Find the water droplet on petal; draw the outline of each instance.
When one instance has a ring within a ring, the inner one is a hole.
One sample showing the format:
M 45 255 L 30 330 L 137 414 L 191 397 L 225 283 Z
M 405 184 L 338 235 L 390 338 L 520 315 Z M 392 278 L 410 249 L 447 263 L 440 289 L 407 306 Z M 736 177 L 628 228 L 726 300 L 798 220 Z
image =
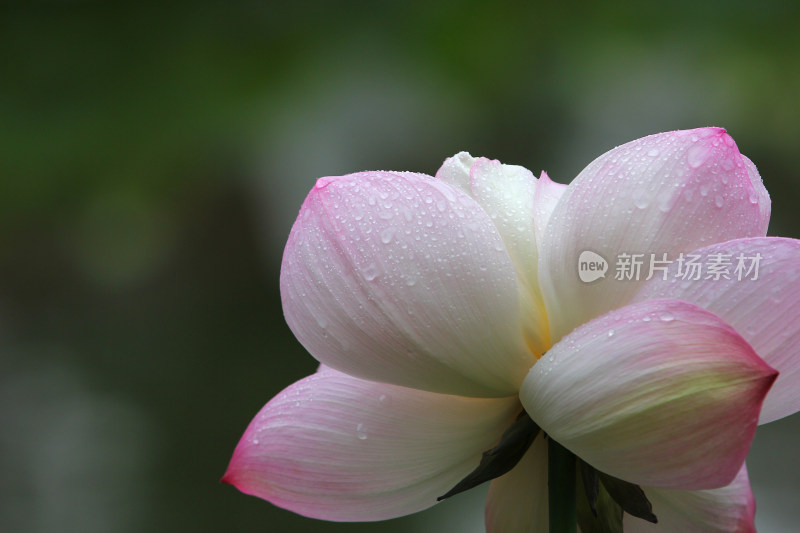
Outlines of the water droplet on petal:
M 647 155 L 651 157 L 657 157 L 659 154 L 660 153 L 658 149 L 657 148 L 653 148 L 647 152 Z
M 703 144 L 696 144 L 691 146 L 687 152 L 687 161 L 690 167 L 697 168 L 701 166 L 706 160 L 709 153 L 709 147 Z
M 648 207 L 649 203 L 649 199 L 644 191 L 640 190 L 634 193 L 633 200 L 635 206 L 640 209 L 644 209 Z
M 612 329 L 611 328 L 608 332 L 608 337 L 613 337 L 613 336 L 615 333 L 616 332 Z
M 721 165 L 724 170 L 728 171 L 732 170 L 735 166 L 735 162 L 729 157 L 723 159 Z M 723 183 L 728 183 L 728 175 L 723 173 L 722 178 Z
M 395 232 L 394 228 L 385 228 L 381 233 L 381 241 L 385 244 L 386 244 L 390 243 L 393 237 Z
M 362 270 L 364 276 L 367 281 L 371 281 L 375 279 L 378 275 L 378 271 L 377 267 L 374 263 L 370 263 L 367 267 Z
M 365 431 L 364 425 L 363 423 L 359 423 L 356 428 L 356 432 L 358 440 L 366 440 L 367 438 L 367 434 Z
M 667 311 L 662 311 L 659 315 L 660 320 L 664 322 L 669 322 L 673 321 L 675 317 L 674 316 L 671 312 Z
M 719 208 L 723 207 L 724 203 L 724 199 L 722 195 L 716 195 L 715 198 L 715 205 Z

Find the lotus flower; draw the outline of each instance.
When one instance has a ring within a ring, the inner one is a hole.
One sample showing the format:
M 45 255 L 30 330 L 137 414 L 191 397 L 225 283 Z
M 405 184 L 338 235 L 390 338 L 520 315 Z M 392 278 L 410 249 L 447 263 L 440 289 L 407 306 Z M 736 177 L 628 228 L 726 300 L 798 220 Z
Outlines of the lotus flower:
M 522 168 L 462 153 L 446 160 L 436 177 L 406 172 L 367 172 L 319 179 L 300 210 L 284 252 L 280 282 L 285 319 L 300 342 L 322 364 L 318 372 L 286 388 L 256 415 L 238 445 L 223 480 L 243 491 L 305 516 L 337 521 L 373 521 L 423 510 L 470 477 L 524 415 L 539 432 L 528 432 L 511 465 L 490 484 L 485 515 L 487 532 L 528 532 L 548 529 L 547 438 L 577 456 L 586 471 L 642 488 L 658 524 L 624 513 L 624 531 L 697 532 L 753 531 L 754 505 L 744 461 L 757 426 L 800 410 L 800 240 L 766 237 L 771 202 L 756 169 L 722 128 L 704 128 L 652 135 L 615 148 L 595 160 L 566 187 Z M 591 282 L 580 281 L 578 258 L 587 250 L 612 264 L 618 257 L 673 258 L 649 276 L 615 276 L 613 269 Z M 731 263 L 722 275 L 685 276 L 683 259 L 691 256 L 696 264 Z M 757 275 L 734 275 L 737 258 L 760 258 Z

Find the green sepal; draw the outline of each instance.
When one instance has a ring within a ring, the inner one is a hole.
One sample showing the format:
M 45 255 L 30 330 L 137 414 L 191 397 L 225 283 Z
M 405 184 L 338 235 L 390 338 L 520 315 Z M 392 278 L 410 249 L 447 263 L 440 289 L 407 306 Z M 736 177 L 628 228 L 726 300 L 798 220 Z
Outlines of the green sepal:
M 483 453 L 480 463 L 477 468 L 469 474 L 445 494 L 436 499 L 440 501 L 470 489 L 483 483 L 498 477 L 510 471 L 520 461 L 535 439 L 541 429 L 534 423 L 527 413 L 523 410 L 513 424 L 503 433 L 498 444 L 491 449 Z
M 600 483 L 597 471 L 592 467 L 583 461 L 579 459 L 579 470 L 581 478 L 583 490 L 590 509 L 595 517 L 598 515 L 596 507 L 600 488 Z
M 624 481 L 604 473 L 598 471 L 599 478 L 602 485 L 613 499 L 619 504 L 623 511 L 634 516 L 645 520 L 654 524 L 658 522 L 656 515 L 652 511 L 652 505 L 639 485 Z
M 577 494 L 576 510 L 578 524 L 582 533 L 623 533 L 623 511 L 620 505 L 615 502 L 603 485 L 599 481 L 596 470 L 582 461 L 578 461 L 581 465 L 576 474 Z M 594 476 L 584 474 L 584 470 L 590 470 L 595 472 Z M 593 497 L 594 493 L 594 510 L 588 500 Z M 585 479 L 591 486 L 585 484 Z

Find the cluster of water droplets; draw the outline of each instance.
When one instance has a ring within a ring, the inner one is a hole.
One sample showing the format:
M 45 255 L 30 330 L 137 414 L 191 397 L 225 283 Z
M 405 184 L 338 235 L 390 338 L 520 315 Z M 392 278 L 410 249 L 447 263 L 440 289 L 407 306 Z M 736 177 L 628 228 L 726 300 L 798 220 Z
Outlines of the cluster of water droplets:
M 366 282 L 372 282 L 382 278 L 382 282 L 394 286 L 414 287 L 422 277 L 436 270 L 435 276 L 449 277 L 472 273 L 463 272 L 463 265 L 473 262 L 460 260 L 470 254 L 479 253 L 487 258 L 479 267 L 484 282 L 497 258 L 490 254 L 506 252 L 502 241 L 486 234 L 487 228 L 474 218 L 475 205 L 446 185 L 429 179 L 410 181 L 388 173 L 375 173 L 365 182 L 358 180 L 322 181 L 322 187 L 328 188 L 325 201 L 338 235 Z M 476 240 L 492 242 L 491 250 L 472 250 L 469 243 Z

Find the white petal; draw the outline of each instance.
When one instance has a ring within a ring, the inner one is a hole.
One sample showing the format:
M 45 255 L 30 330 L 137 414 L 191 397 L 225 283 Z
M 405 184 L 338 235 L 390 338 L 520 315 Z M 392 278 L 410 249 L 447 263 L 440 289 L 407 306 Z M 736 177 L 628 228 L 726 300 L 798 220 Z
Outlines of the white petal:
M 535 234 L 534 198 L 537 187 L 537 181 L 530 171 L 520 166 L 506 165 L 484 158 L 477 158 L 470 169 L 470 184 L 472 195 L 489 215 L 502 237 L 516 270 L 520 285 L 520 294 L 522 306 L 522 319 L 528 343 L 536 355 L 541 355 L 550 345 L 546 317 L 538 280 L 538 255 Z
M 542 172 L 537 185 L 534 201 L 534 214 L 537 244 L 541 245 L 543 238 L 544 231 L 555 207 L 567 188 L 567 185 L 557 183 L 551 180 L 546 172 Z
M 321 179 L 308 196 L 288 239 L 281 271 L 281 291 L 286 322 L 306 349 L 323 364 L 359 377 L 438 392 L 480 396 L 503 396 L 515 393 L 533 361 L 522 334 L 515 271 L 502 240 L 490 218 L 471 197 L 444 183 L 422 175 L 381 172 L 367 172 L 345 176 Z
M 552 182 L 545 173 L 541 183 L 526 169 L 520 166 L 502 164 L 498 161 L 485 158 L 474 158 L 464 151 L 447 159 L 437 173 L 437 178 L 462 190 L 473 197 L 489 215 L 499 232 L 515 267 L 520 286 L 521 318 L 527 343 L 535 355 L 541 355 L 550 345 L 548 325 L 538 278 L 538 250 L 537 237 L 546 223 L 556 203 L 566 187 Z
M 468 152 L 463 151 L 451 157 L 447 158 L 436 174 L 436 178 L 469 195 L 472 194 L 470 186 L 470 170 L 476 158 L 472 157 Z

